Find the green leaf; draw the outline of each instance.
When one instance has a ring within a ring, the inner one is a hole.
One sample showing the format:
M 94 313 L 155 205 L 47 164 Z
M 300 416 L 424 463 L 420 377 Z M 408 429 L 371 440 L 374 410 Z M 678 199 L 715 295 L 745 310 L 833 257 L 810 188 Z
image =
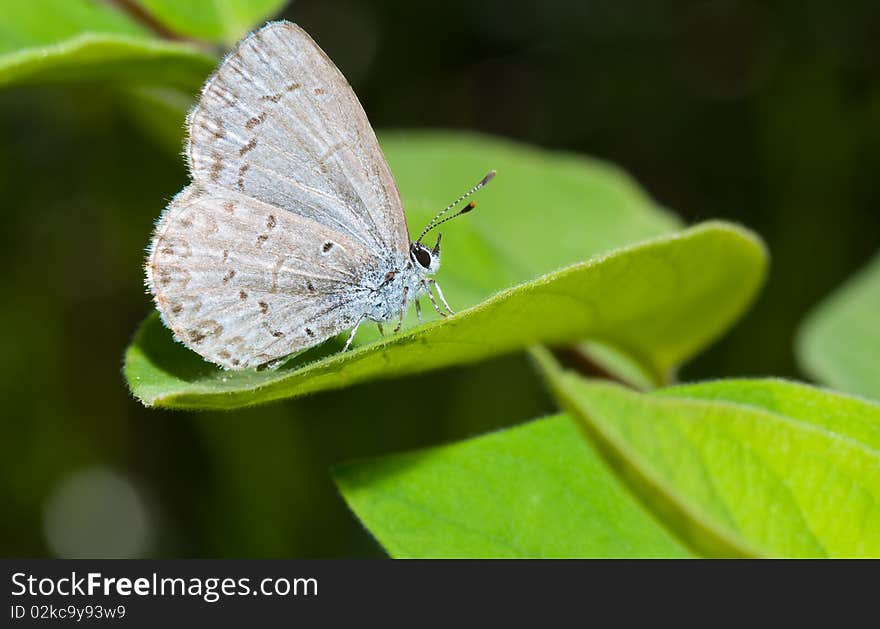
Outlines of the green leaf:
M 421 225 L 452 196 L 494 165 L 500 175 L 484 192 L 479 209 L 457 223 L 444 241 L 444 268 L 439 277 L 455 307 L 472 306 L 451 319 L 432 322 L 382 341 L 372 329 L 359 332 L 360 348 L 342 355 L 333 342 L 294 359 L 276 371 L 223 372 L 173 342 L 155 316 L 146 321 L 126 355 L 125 373 L 133 393 L 147 405 L 183 408 L 233 408 L 345 386 L 373 378 L 395 376 L 476 361 L 538 343 L 569 343 L 591 337 L 632 356 L 657 382 L 721 332 L 741 313 L 762 281 L 766 261 L 762 246 L 751 234 L 731 225 L 711 224 L 533 279 L 556 269 L 641 237 L 668 232 L 675 222 L 651 203 L 625 175 L 606 165 L 574 156 L 548 153 L 510 143 L 465 135 L 399 134 L 384 137 L 384 145 L 399 182 L 412 224 Z M 412 312 L 407 327 L 416 323 Z
M 591 447 L 578 436 L 575 425 L 568 416 L 556 416 L 449 446 L 338 466 L 333 477 L 353 511 L 394 558 L 538 558 L 611 557 L 689 557 L 688 551 L 634 499 Z
M 804 369 L 818 381 L 848 392 L 880 400 L 880 254 L 869 265 L 817 308 L 809 317 L 800 331 L 797 350 L 800 362 Z
M 231 46 L 255 27 L 278 14 L 287 3 L 287 0 L 139 0 L 140 4 L 165 25 L 175 32 L 200 39 L 223 42 Z
M 544 350 L 539 350 L 540 361 L 562 405 L 580 420 L 584 431 L 634 493 L 677 535 L 696 551 L 709 556 L 880 557 L 880 407 L 842 395 L 784 381 L 730 381 L 678 387 L 643 395 L 610 383 L 588 381 L 560 369 Z
M 42 0 L 38 2 L 22 2 L 18 0 L 0 0 L 0 86 L 16 83 L 45 83 L 87 81 L 106 81 L 133 84 L 152 84 L 177 87 L 191 91 L 198 87 L 216 63 L 216 58 L 193 45 L 157 39 L 145 28 L 107 3 L 87 0 Z
M 438 278 L 453 306 L 466 309 L 453 318 L 418 326 L 411 311 L 405 333 L 383 340 L 367 326 L 358 333 L 359 348 L 342 355 L 338 343 L 329 343 L 294 359 L 276 371 L 224 372 L 175 343 L 154 315 L 145 322 L 126 355 L 125 373 L 133 393 L 147 405 L 183 408 L 234 408 L 348 385 L 379 377 L 390 377 L 479 360 L 539 343 L 570 343 L 590 336 L 632 356 L 657 381 L 724 330 L 745 308 L 762 280 L 766 261 L 762 246 L 750 233 L 730 225 L 713 223 L 540 277 L 546 273 L 641 238 L 669 232 L 675 221 L 654 206 L 623 173 L 607 165 L 569 155 L 549 153 L 507 142 L 466 135 L 391 134 L 383 142 L 402 191 L 411 225 L 421 226 L 452 197 L 494 165 L 500 174 L 481 196 L 479 208 L 453 225 L 444 241 L 444 266 Z
M 672 221 L 657 210 L 616 170 L 575 157 L 548 154 L 506 143 L 468 137 L 423 136 L 417 141 L 395 135 L 385 142 L 409 208 L 419 224 L 439 206 L 440 190 L 458 190 L 471 182 L 466 173 L 481 173 L 496 164 L 500 173 L 481 201 L 485 211 L 472 212 L 473 220 L 461 220 L 444 242 L 444 268 L 439 277 L 454 306 L 469 306 L 453 318 L 427 323 L 388 339 L 376 339 L 376 331 L 364 330 L 359 348 L 341 355 L 333 342 L 292 360 L 276 371 L 223 372 L 176 344 L 154 315 L 145 322 L 126 354 L 125 373 L 133 393 L 147 405 L 181 408 L 234 408 L 336 388 L 379 377 L 391 377 L 480 360 L 537 343 L 564 344 L 591 337 L 630 355 L 658 381 L 725 329 L 747 306 L 763 277 L 766 262 L 762 244 L 748 231 L 721 223 L 708 224 L 632 247 L 528 281 L 539 274 L 647 233 L 665 232 Z
M 723 401 L 749 406 L 796 419 L 858 442 L 874 450 L 880 451 L 880 415 L 876 404 L 857 398 L 800 383 L 778 379 L 735 379 L 714 381 L 665 388 L 655 391 L 656 395 Z
M 444 263 L 438 279 L 456 310 L 480 303 L 501 290 L 631 242 L 670 232 L 678 226 L 675 218 L 652 203 L 626 175 L 610 165 L 573 155 L 547 152 L 511 142 L 465 134 L 400 132 L 381 135 L 383 146 L 401 189 L 411 229 L 418 231 L 438 210 L 493 167 L 499 170 L 498 178 L 481 193 L 477 210 L 451 224 L 444 240 Z M 223 373 L 170 341 L 170 335 L 153 318 L 145 324 L 128 353 L 126 373 L 133 391 L 147 404 L 235 407 L 303 393 L 305 383 L 315 391 L 333 384 L 309 379 L 310 372 L 293 372 L 294 367 L 339 348 L 331 344 L 292 363 L 282 372 Z M 377 339 L 376 330 L 363 325 L 355 344 L 369 344 Z M 375 362 L 350 382 L 382 375 L 383 364 Z M 346 362 L 339 357 L 329 365 L 331 370 Z M 417 324 L 411 311 L 405 330 Z M 273 387 L 255 394 L 251 390 L 267 384 Z M 216 387 L 225 383 L 231 395 Z M 354 374 L 354 370 L 344 369 L 342 377 Z M 287 384 L 278 384 L 279 377 L 289 378 Z M 186 402 L 182 396 L 197 395 Z M 348 384 L 341 379 L 336 387 Z

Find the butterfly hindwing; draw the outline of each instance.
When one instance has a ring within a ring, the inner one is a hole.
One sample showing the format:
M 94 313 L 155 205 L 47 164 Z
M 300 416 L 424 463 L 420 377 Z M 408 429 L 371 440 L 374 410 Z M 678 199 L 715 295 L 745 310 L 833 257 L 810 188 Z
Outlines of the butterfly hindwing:
M 369 293 L 362 270 L 374 267 L 377 262 L 362 244 L 315 221 L 221 188 L 192 184 L 172 201 L 157 226 L 147 263 L 147 281 L 164 320 L 182 342 L 206 358 L 227 368 L 241 369 L 262 364 L 318 343 L 353 326 Z

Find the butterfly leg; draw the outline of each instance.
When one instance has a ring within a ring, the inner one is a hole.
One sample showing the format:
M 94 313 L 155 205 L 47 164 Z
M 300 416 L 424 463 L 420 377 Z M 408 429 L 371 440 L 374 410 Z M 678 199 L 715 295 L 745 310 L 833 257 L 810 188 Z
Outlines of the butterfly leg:
M 432 277 L 428 281 L 436 290 L 440 300 L 443 305 L 447 310 L 449 314 L 456 314 L 451 308 L 446 300 L 441 288 L 439 284 Z
M 384 337 L 384 331 L 383 327 L 381 323 L 377 322 L 377 327 L 379 331 L 381 336 Z
M 455 313 L 446 301 L 446 297 L 443 296 L 443 292 L 436 280 L 432 278 L 425 279 L 422 285 L 425 287 L 425 291 L 431 299 L 431 303 L 434 305 L 434 309 L 442 316 L 445 317 L 446 313 L 441 310 L 434 298 L 434 293 L 431 292 L 431 287 L 437 288 L 437 294 L 440 298 L 440 300 L 449 312 L 449 314 L 455 314 Z
M 350 334 L 348 338 L 342 351 L 344 352 L 348 350 L 350 346 L 361 323 L 365 320 L 367 315 L 365 314 L 360 316 Z
M 428 296 L 436 312 L 445 318 L 447 316 L 445 312 L 440 308 L 426 280 L 422 280 L 421 286 L 424 291 Z
M 415 300 L 415 308 L 417 316 L 419 322 L 423 321 L 420 303 L 418 296 L 417 296 Z
M 409 286 L 405 286 L 403 290 L 403 295 L 401 308 L 398 322 L 394 330 L 395 334 L 399 332 L 403 324 L 404 317 L 407 309 L 408 301 Z
M 267 371 L 274 371 L 279 367 L 285 362 L 286 362 L 289 356 L 282 356 L 282 357 L 275 359 L 257 366 L 257 370 L 260 371 L 264 370 Z

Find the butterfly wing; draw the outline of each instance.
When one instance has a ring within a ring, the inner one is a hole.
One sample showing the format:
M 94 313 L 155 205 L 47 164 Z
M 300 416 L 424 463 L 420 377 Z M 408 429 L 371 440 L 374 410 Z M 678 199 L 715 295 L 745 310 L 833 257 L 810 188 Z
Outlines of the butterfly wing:
M 233 191 L 196 183 L 184 189 L 169 205 L 157 226 L 146 264 L 147 281 L 161 315 L 178 340 L 209 360 L 232 370 L 256 366 L 314 345 L 351 327 L 365 310 L 363 304 L 370 292 L 369 280 L 359 274 L 373 262 L 372 254 L 358 241 L 312 220 Z
M 392 175 L 364 111 L 349 84 L 328 57 L 302 29 L 289 22 L 273 22 L 247 37 L 228 55 L 204 87 L 198 104 L 188 118 L 189 141 L 187 153 L 194 182 L 225 187 L 313 220 L 358 241 L 381 258 L 395 252 L 398 260 L 407 258 L 409 238 L 401 199 Z

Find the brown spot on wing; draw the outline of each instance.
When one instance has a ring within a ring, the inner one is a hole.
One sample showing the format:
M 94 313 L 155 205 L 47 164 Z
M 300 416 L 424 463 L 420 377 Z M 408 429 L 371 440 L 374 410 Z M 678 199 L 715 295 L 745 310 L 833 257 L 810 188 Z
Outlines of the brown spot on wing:
M 182 268 L 177 266 L 164 266 L 160 268 L 153 265 L 151 267 L 158 284 L 162 286 L 167 286 L 173 283 L 177 283 L 179 288 L 183 288 L 189 283 L 191 276 L 189 272 Z
M 256 240 L 256 244 L 258 248 L 261 248 L 264 243 L 268 240 L 269 236 L 265 234 L 262 234 L 258 235 Z
M 235 210 L 235 206 L 234 202 L 230 201 L 226 201 L 223 205 L 223 209 L 229 213 L 232 214 Z
M 264 111 L 258 115 L 251 118 L 245 123 L 246 129 L 251 130 L 265 121 L 268 115 L 268 112 Z
M 269 333 L 275 338 L 279 338 L 284 336 L 284 333 L 279 330 L 274 330 L 266 323 L 264 323 L 264 326 Z
M 163 255 L 183 258 L 190 257 L 192 251 L 189 243 L 182 239 L 176 238 L 170 238 L 164 237 L 159 240 L 158 252 Z
M 198 330 L 191 330 L 189 333 L 189 339 L 191 343 L 197 344 L 202 342 L 206 338 L 205 334 Z
M 321 95 L 325 93 L 324 89 L 320 88 L 316 88 L 315 87 L 314 92 L 317 95 Z
M 244 163 L 239 167 L 237 185 L 240 191 L 244 191 L 244 177 L 246 173 L 250 168 L 249 164 Z
M 266 302 L 262 300 L 258 302 L 259 307 L 262 314 L 267 314 L 268 312 L 269 307 L 267 303 Z
M 209 336 L 215 336 L 220 334 L 223 330 L 223 326 L 213 319 L 206 319 L 197 323 L 196 326 L 191 329 L 187 332 L 190 342 L 194 344 L 200 343 Z
M 257 138 L 251 138 L 248 143 L 243 146 L 239 149 L 239 156 L 243 156 L 250 151 L 257 147 Z
M 213 161 L 210 170 L 209 175 L 212 181 L 215 182 L 219 181 L 220 175 L 223 169 L 222 157 L 219 153 L 215 153 L 213 157 Z
M 248 295 L 245 291 L 241 290 L 239 293 L 239 296 L 240 300 L 246 300 L 248 296 Z
M 211 132 L 215 140 L 220 140 L 226 137 L 226 133 L 224 125 L 222 119 L 219 118 L 214 121 L 215 127 Z
M 223 281 L 224 283 L 228 283 L 235 275 L 236 274 L 235 270 L 230 269 L 225 275 L 224 274 Z
M 156 301 L 160 308 L 164 313 L 176 316 L 186 311 L 191 315 L 195 313 L 200 309 L 202 304 L 199 298 L 191 295 L 187 296 L 180 296 L 169 298 L 162 295 L 156 295 Z
M 275 216 L 273 215 L 269 215 L 267 221 L 266 226 L 268 229 L 272 229 L 276 226 L 277 222 Z

